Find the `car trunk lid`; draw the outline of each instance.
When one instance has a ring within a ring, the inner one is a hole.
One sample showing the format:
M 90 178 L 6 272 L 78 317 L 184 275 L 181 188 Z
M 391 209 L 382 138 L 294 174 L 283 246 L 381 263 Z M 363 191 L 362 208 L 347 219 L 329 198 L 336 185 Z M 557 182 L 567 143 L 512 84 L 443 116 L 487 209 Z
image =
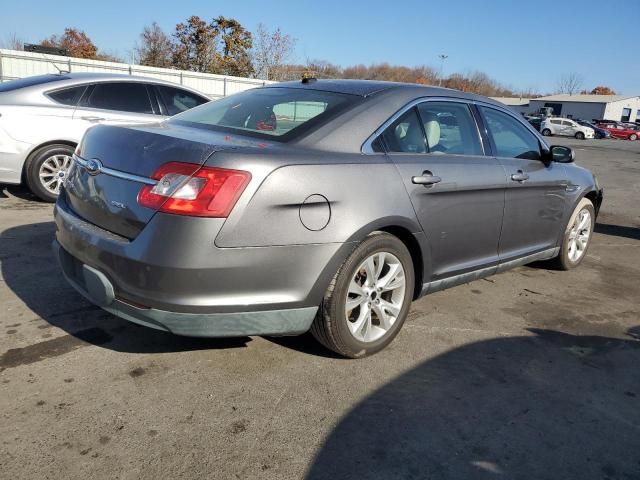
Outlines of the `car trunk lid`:
M 113 126 L 101 125 L 90 129 L 86 134 L 77 153 L 79 159 L 75 162 L 66 179 L 63 195 L 63 199 L 75 213 L 85 220 L 104 229 L 129 239 L 135 238 L 157 211 L 138 204 L 138 194 L 144 185 L 156 182 L 150 178 L 160 166 L 169 162 L 180 162 L 201 165 L 217 150 L 233 147 L 224 134 L 162 123 L 142 126 Z

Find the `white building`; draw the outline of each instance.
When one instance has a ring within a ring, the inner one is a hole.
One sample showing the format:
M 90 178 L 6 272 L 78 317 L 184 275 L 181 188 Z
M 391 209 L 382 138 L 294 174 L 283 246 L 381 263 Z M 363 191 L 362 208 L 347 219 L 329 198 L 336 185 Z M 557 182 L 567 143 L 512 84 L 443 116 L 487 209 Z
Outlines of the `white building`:
M 640 121 L 640 96 L 608 95 L 571 95 L 561 94 L 531 99 L 529 104 L 528 113 L 536 113 L 543 107 L 552 107 L 554 115 L 563 117 L 590 120 L 597 120 L 636 121 Z
M 492 99 L 500 102 L 506 105 L 515 111 L 521 114 L 529 114 L 529 109 L 530 99 L 521 97 L 491 97 Z

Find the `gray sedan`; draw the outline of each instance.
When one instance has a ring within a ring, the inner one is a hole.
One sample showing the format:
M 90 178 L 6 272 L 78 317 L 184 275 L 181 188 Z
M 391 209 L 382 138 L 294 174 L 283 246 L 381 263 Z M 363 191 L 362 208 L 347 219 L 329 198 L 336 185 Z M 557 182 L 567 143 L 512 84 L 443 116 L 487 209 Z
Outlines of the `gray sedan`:
M 307 79 L 252 90 L 189 110 L 162 123 L 130 126 L 98 126 L 90 128 L 76 151 L 73 165 L 55 209 L 57 231 L 54 246 L 67 280 L 86 297 L 109 312 L 136 323 L 186 336 L 296 335 L 310 330 L 323 345 L 349 358 L 376 353 L 392 341 L 406 319 L 412 299 L 534 261 L 545 260 L 564 270 L 575 267 L 584 260 L 603 195 L 592 173 L 576 165 L 570 147 L 548 145 L 533 128 L 502 105 L 487 98 L 446 89 L 371 81 L 319 81 Z

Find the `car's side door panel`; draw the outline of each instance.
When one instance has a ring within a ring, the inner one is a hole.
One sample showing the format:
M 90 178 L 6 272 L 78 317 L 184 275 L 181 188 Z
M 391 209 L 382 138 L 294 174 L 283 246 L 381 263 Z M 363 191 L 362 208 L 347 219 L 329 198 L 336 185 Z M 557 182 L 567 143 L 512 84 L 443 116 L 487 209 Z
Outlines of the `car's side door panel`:
M 430 245 L 431 257 L 431 272 L 425 272 L 425 283 L 435 281 L 498 265 L 498 243 L 503 215 L 505 179 L 504 169 L 494 157 L 484 155 L 479 131 L 469 105 L 465 102 L 435 99 L 419 103 L 414 114 L 409 110 L 386 130 L 382 136 L 389 157 L 397 167 L 418 219 Z
M 506 174 L 505 205 L 499 251 L 501 263 L 555 248 L 563 225 L 564 214 L 567 208 L 567 195 L 568 181 L 566 168 L 562 164 L 543 159 L 539 138 L 522 121 L 503 111 L 489 106 L 479 106 L 497 160 L 503 167 Z

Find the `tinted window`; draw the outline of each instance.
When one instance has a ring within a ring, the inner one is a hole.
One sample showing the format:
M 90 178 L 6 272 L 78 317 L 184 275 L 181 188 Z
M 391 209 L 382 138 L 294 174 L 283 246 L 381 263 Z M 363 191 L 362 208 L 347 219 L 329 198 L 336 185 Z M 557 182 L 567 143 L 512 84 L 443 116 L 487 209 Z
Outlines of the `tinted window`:
M 48 74 L 50 75 L 45 75 L 35 76 L 19 79 L 9 81 L 0 83 L 0 92 L 4 92 L 11 91 L 22 88 L 47 83 L 69 79 L 69 77 L 62 75 Z
M 168 115 L 172 116 L 207 102 L 209 100 L 191 93 L 182 89 L 166 86 L 156 85 L 155 87 L 159 93 L 161 99 L 165 106 Z
M 568 121 L 562 121 L 562 125 L 567 126 L 574 126 L 574 124 L 572 122 Z
M 75 106 L 78 102 L 80 98 L 86 87 L 87 86 L 79 86 L 55 91 L 46 93 L 48 97 L 60 104 Z
M 480 107 L 481 110 L 486 120 L 488 130 L 497 149 L 496 156 L 529 159 L 540 159 L 540 145 L 536 136 L 517 120 L 509 115 L 490 108 Z
M 86 103 L 87 107 L 128 112 L 153 114 L 153 112 L 145 84 L 135 83 L 98 83 L 94 87 Z
M 416 153 L 427 153 L 427 146 L 423 130 L 416 109 L 412 108 L 404 114 L 389 127 L 385 131 L 382 136 L 389 152 Z
M 551 120 L 550 122 L 553 124 L 560 125 L 562 124 L 561 120 Z
M 283 136 L 298 129 L 303 125 L 308 126 L 316 125 L 324 119 L 341 111 L 360 99 L 356 96 L 330 92 L 291 88 L 260 88 L 233 95 L 201 106 L 177 115 L 171 122 L 183 122 L 228 130 L 238 130 L 261 136 L 278 137 Z
M 424 102 L 417 107 L 426 135 L 429 152 L 434 153 L 440 153 L 474 155 L 483 155 L 477 127 L 468 105 L 450 102 Z

